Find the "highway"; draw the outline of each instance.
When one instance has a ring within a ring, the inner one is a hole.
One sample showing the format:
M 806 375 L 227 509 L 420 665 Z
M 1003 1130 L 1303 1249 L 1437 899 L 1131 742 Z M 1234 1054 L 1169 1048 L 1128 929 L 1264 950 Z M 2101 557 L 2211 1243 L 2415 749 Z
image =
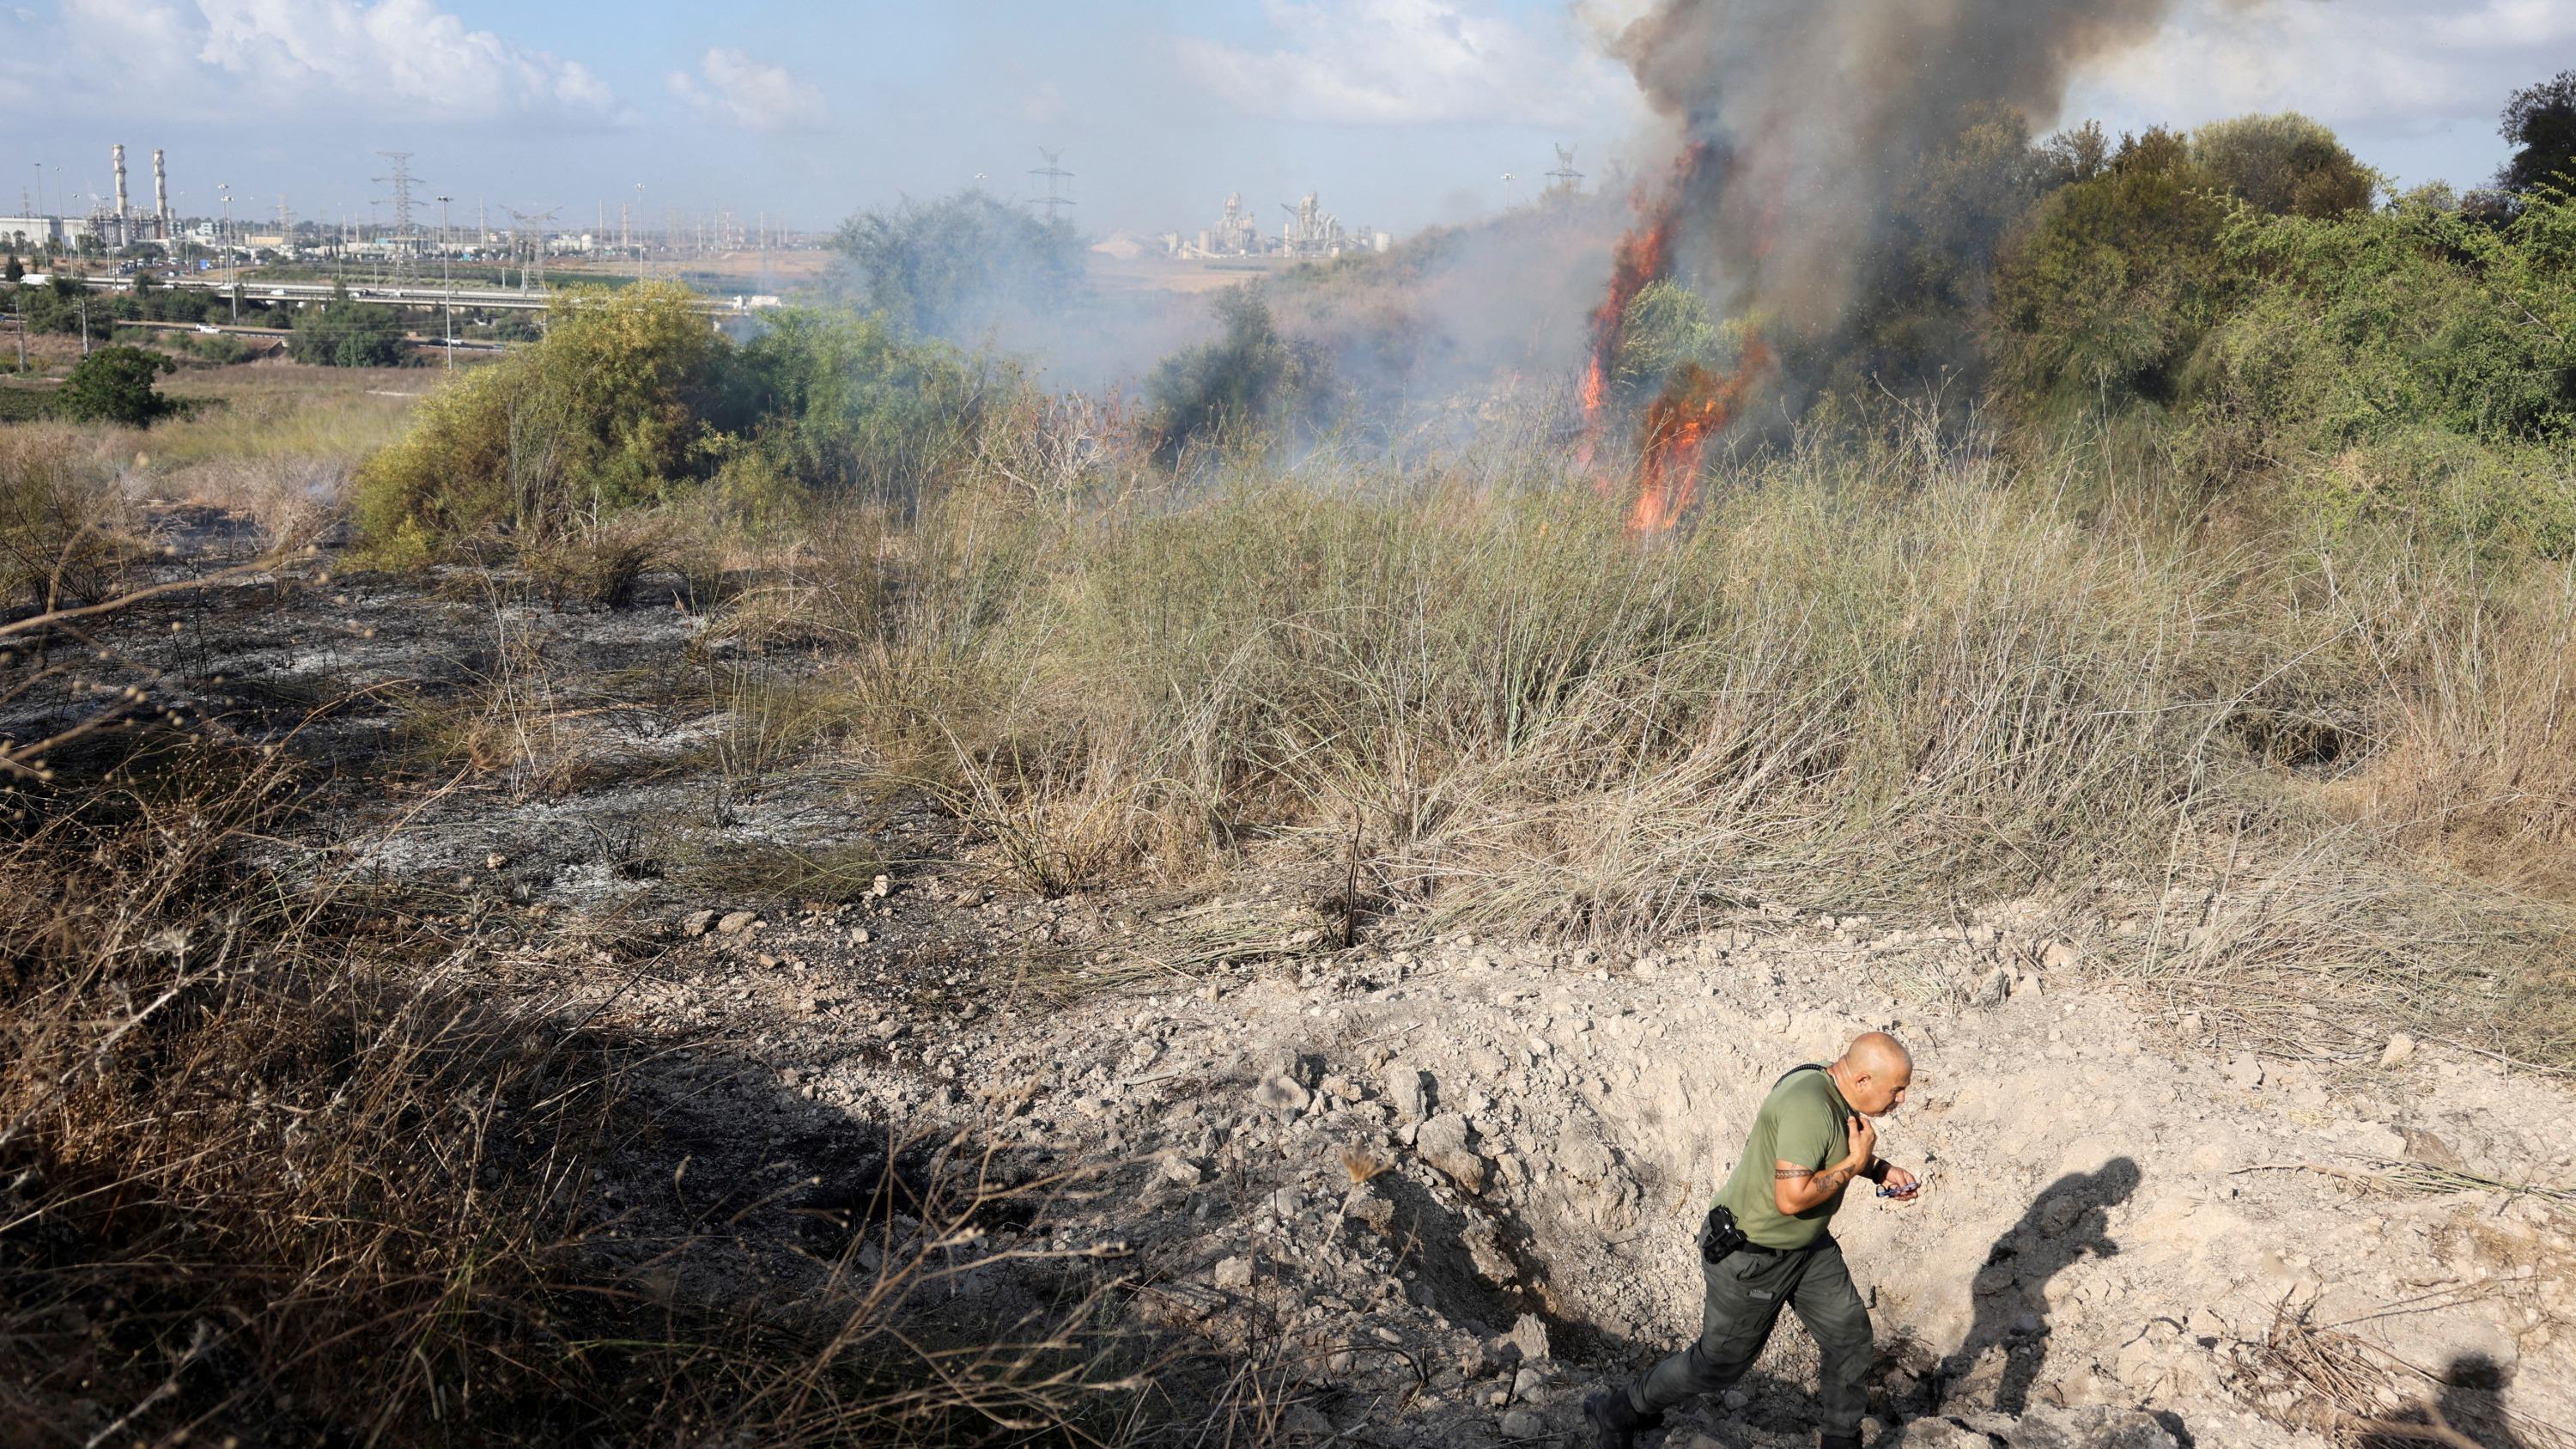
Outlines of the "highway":
M 352 299 L 408 307 L 438 307 L 450 305 L 467 310 L 545 310 L 553 304 L 549 293 L 515 290 L 351 285 L 347 293 Z M 337 284 L 246 280 L 238 284 L 244 301 L 329 301 Z M 696 306 L 710 315 L 740 315 L 757 310 L 748 296 L 698 298 Z M 218 279 L 192 276 L 173 279 L 156 278 L 156 285 L 229 295 L 233 288 Z M 132 291 L 131 277 L 83 277 L 89 289 L 106 292 Z
M 292 329 L 228 325 L 118 319 L 114 322 L 117 327 L 184 333 L 214 333 L 285 340 L 292 336 Z M 449 344 L 459 351 L 504 351 L 529 344 L 521 342 L 458 339 Z M 407 332 L 402 335 L 407 342 L 432 347 L 441 346 L 442 337 L 432 334 Z

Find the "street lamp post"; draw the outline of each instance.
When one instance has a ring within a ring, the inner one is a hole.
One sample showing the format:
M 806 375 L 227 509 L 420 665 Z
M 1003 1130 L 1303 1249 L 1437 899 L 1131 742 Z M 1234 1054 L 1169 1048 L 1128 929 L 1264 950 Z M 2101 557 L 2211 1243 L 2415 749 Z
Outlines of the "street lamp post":
M 435 198 L 441 206 L 440 245 L 442 264 L 442 286 L 446 293 L 443 326 L 443 350 L 445 358 L 444 366 L 452 372 L 454 339 L 453 328 L 453 293 L 450 248 L 448 236 L 450 196 L 441 195 Z
M 233 254 L 233 238 L 232 201 L 228 183 L 219 183 L 218 189 L 221 194 L 224 210 L 223 226 L 219 238 L 223 247 L 227 288 L 231 295 L 231 312 L 233 325 L 239 326 L 239 297 L 238 276 Z

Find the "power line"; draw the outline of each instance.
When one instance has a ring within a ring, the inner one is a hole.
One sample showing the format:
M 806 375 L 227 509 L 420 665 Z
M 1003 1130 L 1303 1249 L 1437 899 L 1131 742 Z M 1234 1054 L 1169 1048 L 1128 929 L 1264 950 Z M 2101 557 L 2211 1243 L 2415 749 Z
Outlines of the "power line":
M 1554 147 L 1558 160 L 1558 168 L 1546 174 L 1548 179 L 1556 184 L 1557 189 L 1569 192 L 1576 190 L 1584 179 L 1584 174 L 1575 168 L 1576 153 L 1574 148 L 1559 144 Z
M 411 187 L 413 180 L 408 163 L 414 153 L 379 150 L 378 154 L 393 162 L 391 176 L 371 178 L 378 182 L 389 182 L 393 188 L 392 204 L 394 208 L 397 243 L 393 276 L 398 279 L 410 278 L 414 273 L 416 260 L 412 219 Z
M 1028 174 L 1035 178 L 1043 178 L 1045 185 L 1045 195 L 1030 197 L 1028 205 L 1043 207 L 1050 222 L 1060 218 L 1062 209 L 1076 204 L 1072 198 L 1061 194 L 1060 182 L 1072 180 L 1075 174 L 1060 167 L 1063 151 L 1039 147 L 1039 151 L 1046 163 L 1044 167 L 1031 169 Z
M 515 220 L 518 241 L 529 249 L 522 263 L 522 291 L 543 291 L 547 229 L 544 224 L 552 221 L 561 208 L 557 206 L 538 213 L 523 212 L 514 208 L 504 207 Z

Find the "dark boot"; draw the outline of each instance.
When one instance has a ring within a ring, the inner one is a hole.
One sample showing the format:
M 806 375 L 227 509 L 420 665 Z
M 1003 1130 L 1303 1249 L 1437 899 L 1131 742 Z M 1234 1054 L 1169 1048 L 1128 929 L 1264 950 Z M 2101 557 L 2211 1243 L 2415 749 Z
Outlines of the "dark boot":
M 1663 1421 L 1661 1415 L 1647 1416 L 1636 1411 L 1625 1387 L 1613 1386 L 1594 1393 L 1584 1403 L 1585 1418 L 1592 1431 L 1591 1449 L 1633 1449 L 1639 1433 L 1659 1427 Z

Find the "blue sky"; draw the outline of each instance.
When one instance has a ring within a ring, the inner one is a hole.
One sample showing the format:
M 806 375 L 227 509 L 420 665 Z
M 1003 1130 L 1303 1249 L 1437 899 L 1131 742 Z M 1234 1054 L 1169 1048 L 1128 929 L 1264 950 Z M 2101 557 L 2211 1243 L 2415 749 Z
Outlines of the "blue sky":
M 1062 148 L 1088 230 L 1197 228 L 1237 189 L 1264 214 L 1314 188 L 1348 222 L 1403 230 L 1487 212 L 1534 188 L 1563 140 L 1597 178 L 1645 134 L 1633 88 L 1600 43 L 1647 0 L 957 0 L 941 3 L 765 1 L 727 6 L 563 0 L 536 6 L 484 0 L 0 0 L 0 210 L 13 210 L 43 161 L 50 191 L 105 190 L 109 142 L 126 142 L 142 194 L 151 147 L 167 147 L 184 211 L 212 211 L 215 183 L 230 182 L 240 208 L 272 212 L 281 192 L 300 216 L 366 215 L 380 148 L 410 150 L 426 187 L 472 205 L 561 206 L 572 221 L 641 194 L 648 216 L 667 205 L 782 214 L 801 226 L 825 226 L 857 208 L 970 184 L 1023 195 L 1040 145 Z M 2082 76 L 2068 110 L 2124 127 L 2295 108 L 2333 124 L 2365 161 L 2413 181 L 2479 182 L 2503 159 L 2494 121 L 2508 90 L 2576 65 L 2576 0 L 2179 0 L 2161 37 Z

